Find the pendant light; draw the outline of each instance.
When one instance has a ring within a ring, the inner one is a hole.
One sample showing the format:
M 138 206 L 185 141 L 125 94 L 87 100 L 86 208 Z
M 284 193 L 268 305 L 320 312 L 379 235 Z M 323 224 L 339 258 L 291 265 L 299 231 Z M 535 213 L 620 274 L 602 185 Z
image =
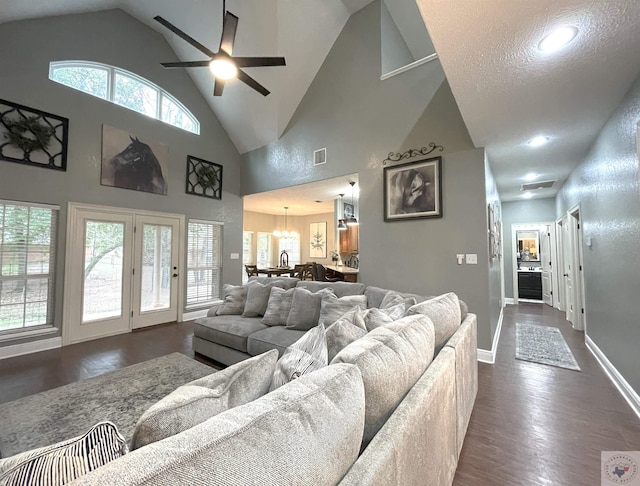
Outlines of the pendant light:
M 344 219 L 338 219 L 338 223 L 337 228 L 340 231 L 346 230 L 347 226 Z M 342 211 L 344 211 L 344 209 L 343 198 L 344 194 L 339 194 L 341 202 Z M 337 213 L 340 214 L 340 211 Z M 343 216 L 344 218 L 344 213 Z
M 287 221 L 288 207 L 284 207 L 285 213 L 285 227 L 284 231 L 275 230 L 273 234 L 277 237 L 282 237 L 286 238 L 288 237 L 295 238 L 297 235 L 296 231 L 288 232 L 287 225 Z
M 350 181 L 349 183 L 351 186 L 351 203 L 354 211 L 354 215 L 351 217 L 346 219 L 345 221 L 348 226 L 354 226 L 359 224 L 357 219 L 355 217 L 354 193 L 354 186 L 356 182 L 354 181 Z

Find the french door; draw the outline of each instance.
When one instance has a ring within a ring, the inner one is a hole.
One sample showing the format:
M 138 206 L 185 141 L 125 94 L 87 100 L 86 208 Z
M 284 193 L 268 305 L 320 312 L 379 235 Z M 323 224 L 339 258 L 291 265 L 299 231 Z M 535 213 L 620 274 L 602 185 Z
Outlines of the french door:
M 70 204 L 65 283 L 65 313 L 63 335 L 66 344 L 127 332 L 133 329 L 178 320 L 180 276 L 179 267 L 181 234 L 184 222 L 180 216 L 157 213 L 138 213 L 109 208 L 77 207 Z

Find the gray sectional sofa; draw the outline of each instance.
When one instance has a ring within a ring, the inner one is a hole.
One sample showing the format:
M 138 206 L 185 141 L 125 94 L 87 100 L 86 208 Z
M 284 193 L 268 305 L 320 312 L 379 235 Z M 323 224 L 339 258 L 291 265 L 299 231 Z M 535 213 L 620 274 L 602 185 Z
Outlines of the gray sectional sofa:
M 476 317 L 452 294 L 428 300 L 423 296 L 403 294 L 400 305 L 420 303 L 437 307 L 441 302 L 450 327 L 444 339 L 441 327 L 419 311 L 374 329 L 342 348 L 329 365 L 301 376 L 268 393 L 258 392 L 256 383 L 272 384 L 270 371 L 267 382 L 248 372 L 249 381 L 222 381 L 231 401 L 239 393 L 257 396 L 210 417 L 207 408 L 199 408 L 205 420 L 140 447 L 66 484 L 81 485 L 338 485 L 451 485 L 477 392 Z M 269 361 L 277 367 L 275 348 L 281 355 L 287 347 L 305 335 L 305 331 L 263 324 L 260 317 L 244 317 L 237 315 L 216 315 L 213 308 L 209 317 L 198 320 L 194 326 L 194 351 L 227 364 L 240 363 L 184 386 L 197 393 L 193 386 L 223 375 L 238 376 Z M 301 286 L 315 292 L 329 286 L 336 296 L 364 295 L 370 309 L 384 304 L 389 291 L 361 284 L 306 282 L 289 279 L 282 286 Z M 152 414 L 144 413 L 163 427 L 176 425 Z M 184 405 L 190 400 L 178 394 L 175 398 Z M 322 323 L 314 329 L 324 333 Z

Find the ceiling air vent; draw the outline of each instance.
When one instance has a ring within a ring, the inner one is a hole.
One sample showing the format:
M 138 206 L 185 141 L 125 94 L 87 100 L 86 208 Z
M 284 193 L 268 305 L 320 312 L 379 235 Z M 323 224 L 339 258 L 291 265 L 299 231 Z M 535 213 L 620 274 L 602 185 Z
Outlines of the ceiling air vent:
M 316 150 L 314 151 L 313 164 L 315 166 L 321 165 L 326 163 L 326 148 L 321 148 L 323 149 Z
M 543 181 L 535 182 L 524 184 L 521 185 L 521 191 L 535 190 L 538 189 L 551 188 L 557 180 L 552 180 L 548 181 Z

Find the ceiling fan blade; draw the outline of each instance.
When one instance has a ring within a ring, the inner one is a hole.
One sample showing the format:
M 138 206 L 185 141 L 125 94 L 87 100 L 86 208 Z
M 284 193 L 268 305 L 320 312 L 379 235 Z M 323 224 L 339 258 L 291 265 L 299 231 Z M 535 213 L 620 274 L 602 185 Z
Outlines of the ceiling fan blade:
M 238 22 L 238 17 L 233 14 L 229 12 L 226 12 L 224 20 L 223 28 L 221 37 L 219 53 L 221 51 L 225 51 L 228 55 L 232 55 L 233 48 L 235 39 Z
M 286 65 L 284 57 L 233 57 L 233 60 L 237 67 L 250 67 L 273 66 L 284 66 Z
M 199 67 L 204 67 L 208 66 L 211 62 L 209 59 L 204 61 L 191 61 L 173 62 L 169 62 L 161 63 L 162 66 L 166 68 L 176 68 Z
M 214 78 L 214 88 L 213 95 L 216 96 L 221 96 L 223 92 L 225 84 L 225 80 Z
M 214 57 L 216 55 L 212 51 L 182 31 L 166 20 L 160 16 L 156 16 L 154 19 L 155 20 L 190 44 L 194 47 L 210 57 Z
M 263 95 L 266 96 L 270 94 L 270 91 L 260 84 L 254 79 L 241 70 L 238 70 L 238 79 L 246 84 Z

